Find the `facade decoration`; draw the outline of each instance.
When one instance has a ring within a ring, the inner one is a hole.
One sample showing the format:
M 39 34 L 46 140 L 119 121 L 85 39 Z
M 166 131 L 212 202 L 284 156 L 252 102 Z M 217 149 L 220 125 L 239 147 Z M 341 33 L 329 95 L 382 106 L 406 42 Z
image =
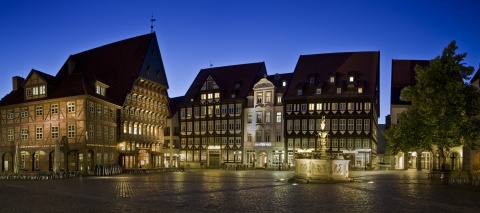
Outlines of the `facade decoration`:
M 246 164 L 253 168 L 284 169 L 284 161 L 286 153 L 284 149 L 283 112 L 283 97 L 293 73 L 277 74 L 264 77 L 254 85 L 250 94 L 247 98 L 247 106 L 245 109 L 245 133 L 244 138 L 246 138 L 244 155 Z

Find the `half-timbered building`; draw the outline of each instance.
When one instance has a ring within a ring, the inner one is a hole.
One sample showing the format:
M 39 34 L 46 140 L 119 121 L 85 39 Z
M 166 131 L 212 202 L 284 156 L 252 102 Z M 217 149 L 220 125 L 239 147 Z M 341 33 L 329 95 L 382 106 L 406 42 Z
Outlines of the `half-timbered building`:
M 254 84 L 260 80 L 266 73 L 265 63 L 255 63 L 203 69 L 197 75 L 187 92 L 183 100 L 180 105 L 180 151 L 182 159 L 185 163 L 193 168 L 198 168 L 202 166 L 213 167 L 219 167 L 223 164 L 227 165 L 232 164 L 243 164 L 244 132 L 244 111 L 248 94 Z
M 2 159 L 2 170 L 9 171 L 13 169 L 13 165 L 17 165 L 26 170 L 52 170 L 53 159 L 56 141 L 59 141 L 60 147 L 61 168 L 67 171 L 92 172 L 94 165 L 102 165 L 118 163 L 127 168 L 150 168 L 162 166 L 163 158 L 162 148 L 164 127 L 169 114 L 167 89 L 168 85 L 155 33 L 150 33 L 109 44 L 70 56 L 55 77 L 33 69 L 26 79 L 19 77 L 13 77 L 13 90 L 0 101 L 0 155 Z
M 319 134 L 321 130 L 322 117 L 325 117 L 325 129 L 328 133 L 327 138 L 327 155 L 333 157 L 341 155 L 350 160 L 350 167 L 365 168 L 375 165 L 377 137 L 377 130 L 379 111 L 379 62 L 380 52 L 345 52 L 343 53 L 335 53 L 304 55 L 300 56 L 295 69 L 289 86 L 284 98 L 285 130 L 285 150 L 288 150 L 288 156 L 287 163 L 293 166 L 295 157 L 301 158 L 314 157 L 319 154 L 320 146 Z

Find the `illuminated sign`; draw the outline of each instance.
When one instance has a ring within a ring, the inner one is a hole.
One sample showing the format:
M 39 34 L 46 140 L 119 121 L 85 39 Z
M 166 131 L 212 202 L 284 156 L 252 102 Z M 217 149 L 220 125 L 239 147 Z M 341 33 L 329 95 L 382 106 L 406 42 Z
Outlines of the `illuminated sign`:
M 273 145 L 269 142 L 259 142 L 254 144 L 256 145 L 254 146 L 271 146 Z

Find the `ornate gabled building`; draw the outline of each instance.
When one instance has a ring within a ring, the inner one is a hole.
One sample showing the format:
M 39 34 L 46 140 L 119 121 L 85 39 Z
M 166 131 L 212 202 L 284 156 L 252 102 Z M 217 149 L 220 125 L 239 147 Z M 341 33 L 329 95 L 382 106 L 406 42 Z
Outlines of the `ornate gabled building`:
M 318 154 L 320 147 L 319 133 L 321 129 L 322 117 L 325 117 L 325 131 L 328 131 L 327 140 L 327 156 L 343 155 L 350 160 L 350 167 L 365 168 L 372 166 L 376 163 L 377 129 L 379 112 L 379 68 L 380 52 L 374 52 L 352 52 L 304 55 L 300 56 L 289 86 L 284 98 L 285 130 L 285 148 L 288 152 L 287 164 L 292 165 L 294 157 L 303 158 Z
M 244 134 L 245 119 L 244 118 L 244 111 L 248 94 L 254 84 L 260 80 L 266 73 L 265 63 L 260 63 L 255 63 L 202 69 L 198 74 L 189 88 L 180 106 L 180 150 L 182 161 L 184 161 L 193 168 L 200 168 L 201 166 L 214 167 L 220 167 L 222 163 L 229 164 L 243 164 Z
M 246 121 L 244 138 L 246 138 L 244 155 L 246 164 L 258 168 L 282 168 L 285 157 L 284 142 L 283 107 L 283 98 L 293 73 L 278 74 L 267 76 L 259 80 L 253 87 L 247 99 L 247 105 L 245 109 L 244 118 Z
M 0 101 L 1 122 L 0 156 L 2 156 L 2 170 L 10 171 L 15 164 L 28 171 L 39 170 L 52 170 L 54 159 L 55 141 L 60 141 L 61 170 L 69 171 L 92 172 L 94 165 L 102 165 L 118 163 L 127 168 L 148 168 L 161 166 L 162 158 L 163 129 L 166 124 L 166 119 L 169 115 L 167 90 L 168 85 L 155 33 L 151 33 L 102 46 L 70 56 L 55 77 L 32 69 L 26 80 L 15 76 L 13 82 L 13 90 Z M 14 156 L 20 156 L 17 161 Z

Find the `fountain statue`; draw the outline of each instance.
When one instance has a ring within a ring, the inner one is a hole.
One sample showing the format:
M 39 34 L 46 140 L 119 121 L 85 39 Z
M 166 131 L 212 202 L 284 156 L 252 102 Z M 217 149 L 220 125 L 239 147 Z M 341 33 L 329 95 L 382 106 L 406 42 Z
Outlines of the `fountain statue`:
M 348 170 L 349 160 L 344 160 L 342 155 L 335 159 L 329 158 L 326 153 L 327 149 L 327 145 L 326 140 L 328 133 L 325 129 L 325 117 L 323 115 L 318 135 L 320 142 L 320 159 L 295 159 L 295 176 L 289 180 L 295 182 L 301 182 L 305 183 L 312 182 L 320 182 L 325 183 L 342 182 L 349 181 L 348 174 Z

